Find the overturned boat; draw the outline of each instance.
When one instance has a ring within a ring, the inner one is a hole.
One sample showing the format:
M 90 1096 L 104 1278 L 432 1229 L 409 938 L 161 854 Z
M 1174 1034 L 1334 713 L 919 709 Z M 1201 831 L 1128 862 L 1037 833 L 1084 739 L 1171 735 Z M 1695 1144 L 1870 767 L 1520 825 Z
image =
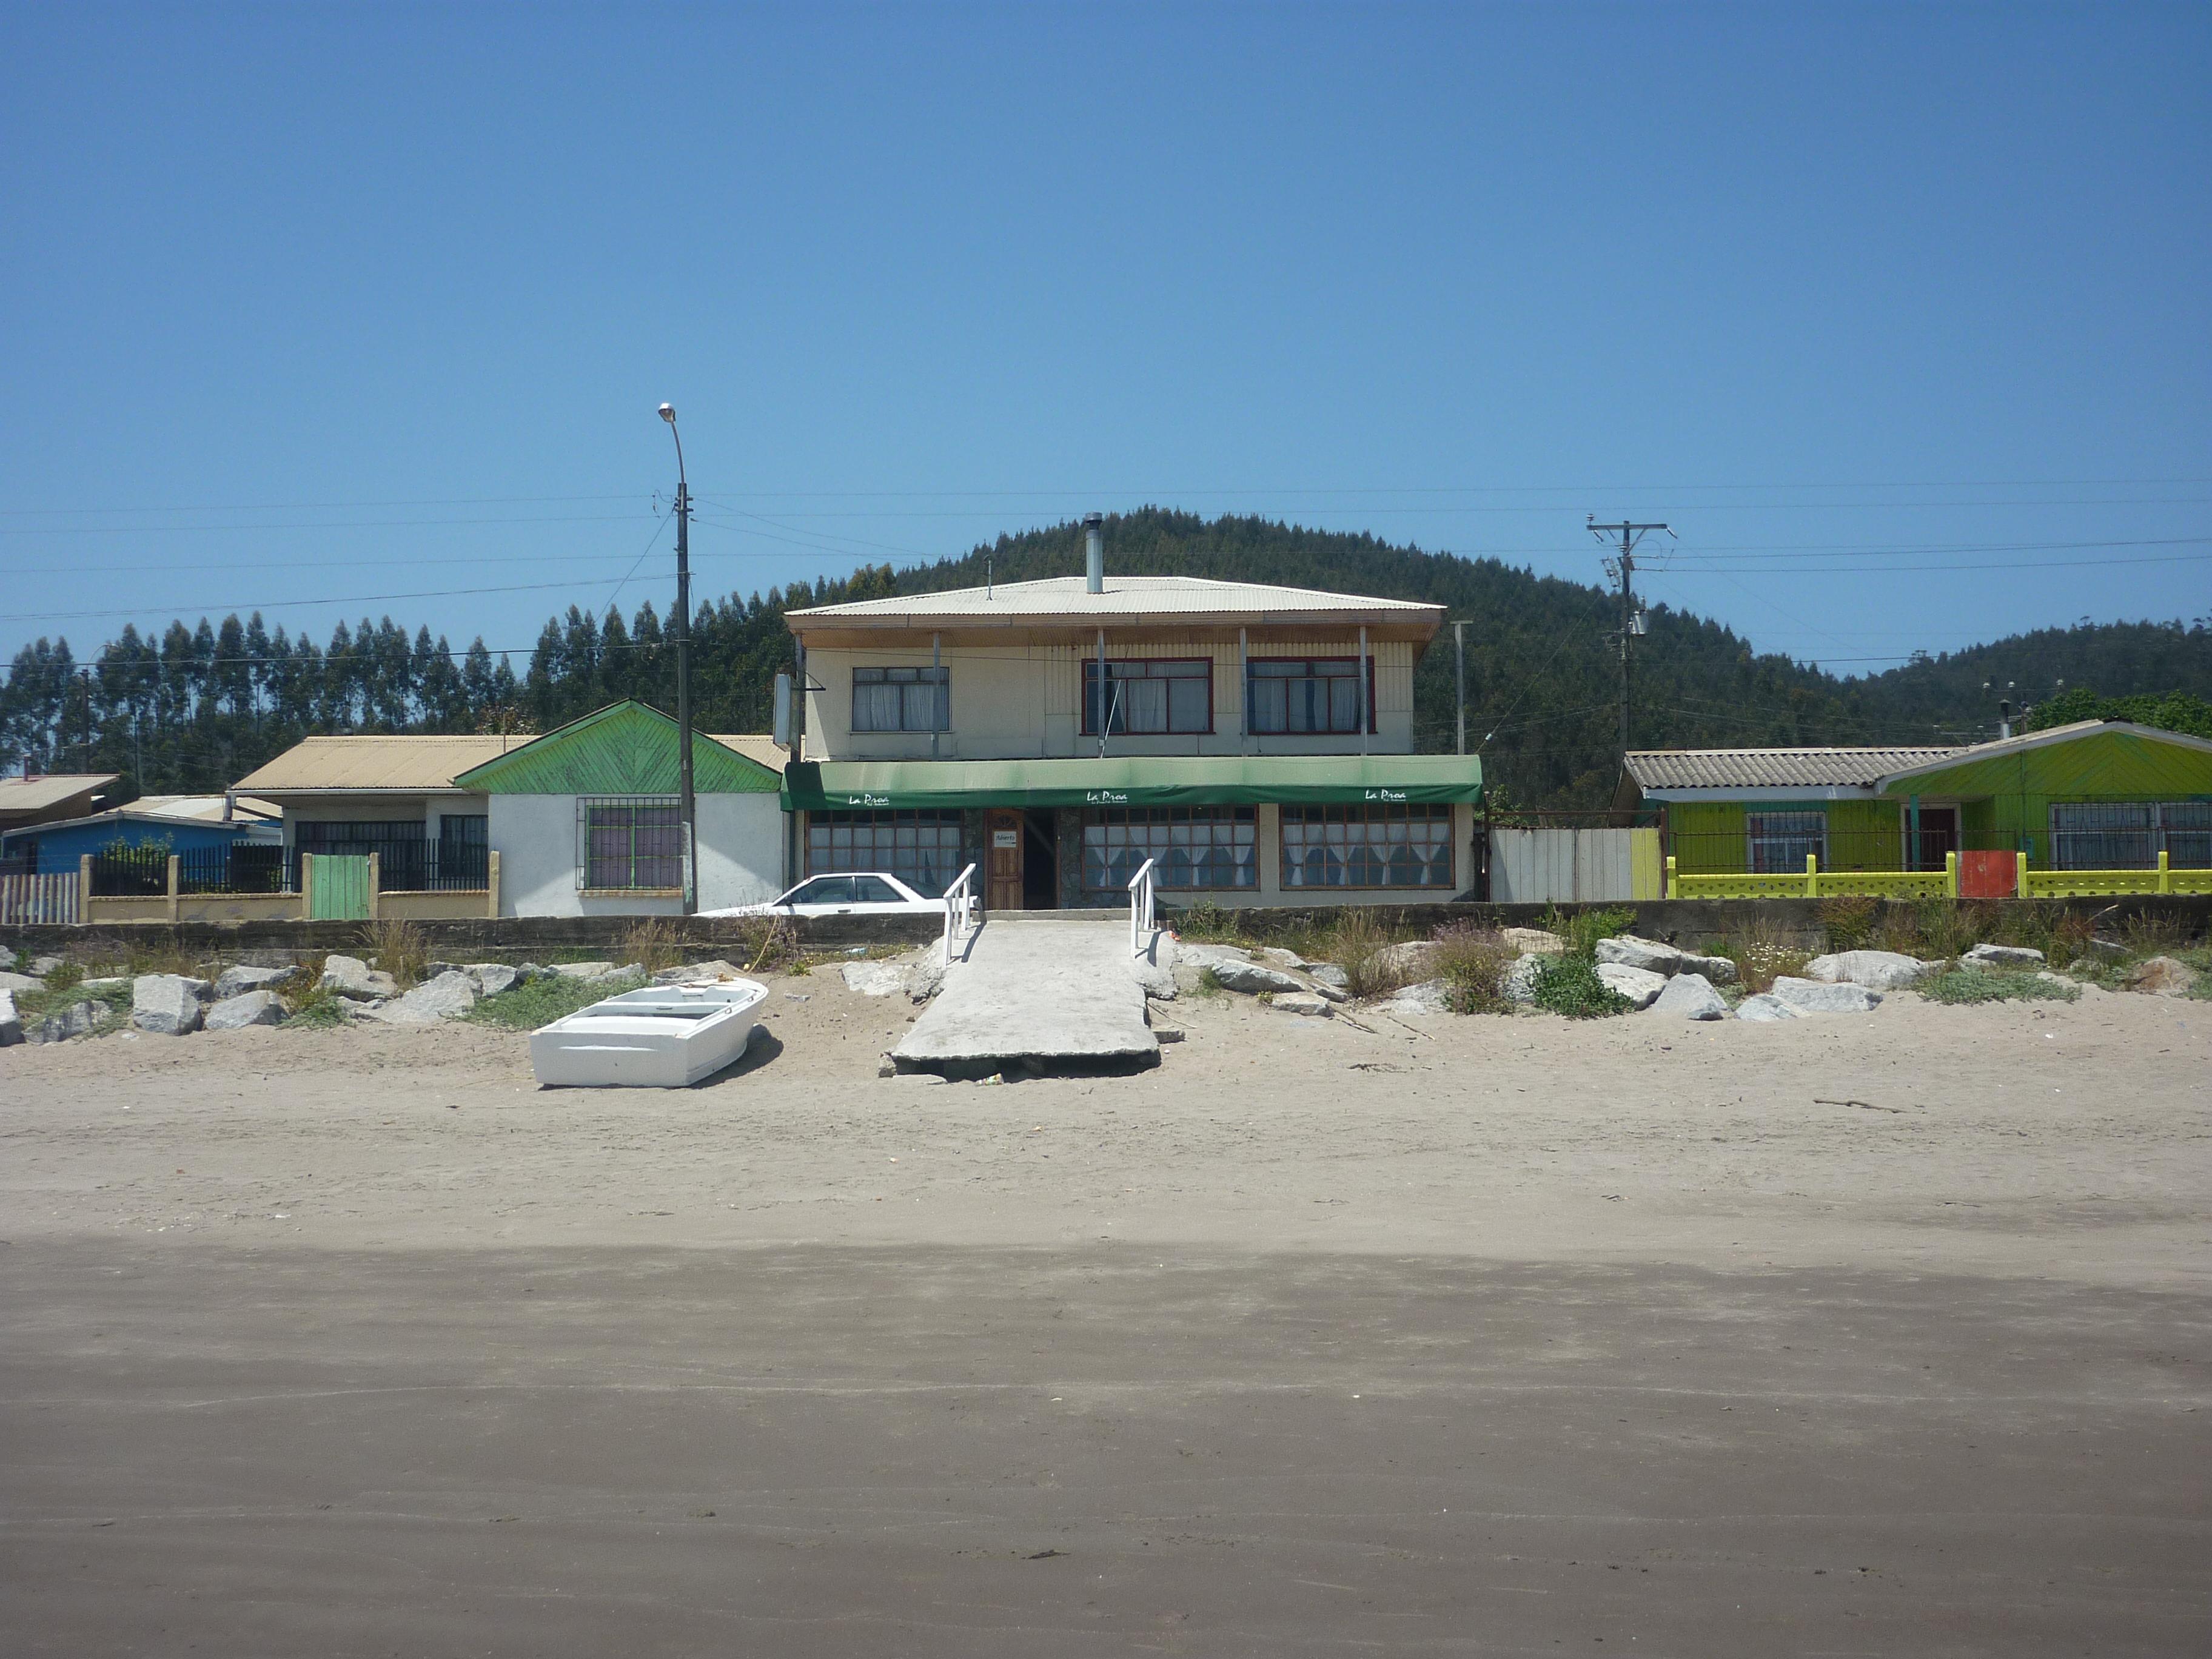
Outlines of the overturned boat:
M 719 983 L 659 987 L 627 992 L 595 1003 L 532 1032 L 530 1042 L 533 1073 L 541 1086 L 684 1088 L 732 1064 L 745 1050 L 768 992 L 759 982 L 739 979 Z

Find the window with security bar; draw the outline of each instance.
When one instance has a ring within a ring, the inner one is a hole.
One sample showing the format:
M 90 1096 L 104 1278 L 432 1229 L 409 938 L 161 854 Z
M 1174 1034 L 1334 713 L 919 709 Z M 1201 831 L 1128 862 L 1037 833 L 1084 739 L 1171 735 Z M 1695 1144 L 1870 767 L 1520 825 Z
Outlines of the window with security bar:
M 1213 730 L 1212 660 L 1203 659 L 1107 659 L 1103 703 L 1109 735 L 1206 734 Z M 1092 657 L 1084 662 L 1085 696 L 1083 734 L 1097 736 L 1102 723 L 1100 662 Z
M 680 807 L 676 797 L 588 797 L 579 799 L 578 885 L 588 890 L 680 890 L 683 885 L 684 849 Z
M 853 732 L 950 731 L 949 667 L 864 667 L 853 670 L 852 728 Z
M 961 869 L 962 814 L 957 810 L 886 811 L 811 812 L 807 820 L 806 871 L 809 875 L 849 871 L 888 872 L 926 897 L 939 897 Z
M 1451 810 L 1448 805 L 1285 805 L 1281 808 L 1282 885 L 1285 890 L 1325 888 L 1453 888 Z
M 1249 890 L 1257 887 L 1255 809 L 1249 806 L 1085 809 L 1083 822 L 1083 885 L 1091 892 L 1121 892 L 1148 858 L 1154 862 L 1153 882 L 1162 890 Z
M 2060 870 L 2154 869 L 2160 851 L 2166 852 L 2171 867 L 2191 869 L 2212 867 L 2212 802 L 2062 802 L 2051 805 L 2051 867 Z
M 1746 816 L 1748 868 L 1753 874 L 1804 873 L 1808 856 L 1818 857 L 1824 868 L 1827 864 L 1827 814 L 1820 811 L 1747 812 Z

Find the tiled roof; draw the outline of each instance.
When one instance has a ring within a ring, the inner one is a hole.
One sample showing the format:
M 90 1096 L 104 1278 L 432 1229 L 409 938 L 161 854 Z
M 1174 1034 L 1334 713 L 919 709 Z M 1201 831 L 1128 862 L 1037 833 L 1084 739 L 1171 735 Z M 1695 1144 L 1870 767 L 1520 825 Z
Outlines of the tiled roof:
M 1260 617 L 1286 613 L 1304 618 L 1387 615 L 1397 622 L 1440 625 L 1446 607 L 1429 603 L 1184 576 L 1108 576 L 1103 593 L 1090 593 L 1083 576 L 1068 576 L 901 596 L 790 611 L 788 619 L 821 624 L 892 626 L 959 622 L 993 623 L 1207 617 Z
M 1664 750 L 1630 751 L 1626 757 L 1626 769 L 1636 783 L 1644 790 L 1853 787 L 1870 787 L 1886 775 L 1962 754 L 1961 746 Z

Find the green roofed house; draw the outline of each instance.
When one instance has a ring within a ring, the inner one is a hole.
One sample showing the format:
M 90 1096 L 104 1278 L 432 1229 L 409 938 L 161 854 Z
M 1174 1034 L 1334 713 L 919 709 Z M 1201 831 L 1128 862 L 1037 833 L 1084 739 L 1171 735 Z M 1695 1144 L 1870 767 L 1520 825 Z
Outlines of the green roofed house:
M 804 872 L 880 869 L 934 895 L 970 863 L 990 910 L 1116 907 L 1147 860 L 1164 899 L 1237 904 L 1391 904 L 1459 898 L 1475 885 L 1473 839 L 1482 775 L 1475 757 L 1413 753 L 1413 669 L 1442 625 L 1441 605 L 1176 575 L 1108 578 L 1094 526 L 1088 574 L 833 605 L 789 612 L 805 676 L 798 754 L 784 775 L 783 801 L 798 821 Z
M 2170 872 L 2212 872 L 2212 741 L 2127 722 L 2089 720 L 1970 746 L 1630 751 L 1615 805 L 1661 807 L 1664 851 L 1681 877 L 1802 875 L 1809 855 L 1847 891 L 1853 872 L 1941 872 L 1956 854 L 1961 896 L 2014 896 L 2027 870 L 2028 896 L 2158 890 L 2153 878 L 2163 860 Z M 2212 890 L 2212 874 L 2183 874 L 2167 890 Z

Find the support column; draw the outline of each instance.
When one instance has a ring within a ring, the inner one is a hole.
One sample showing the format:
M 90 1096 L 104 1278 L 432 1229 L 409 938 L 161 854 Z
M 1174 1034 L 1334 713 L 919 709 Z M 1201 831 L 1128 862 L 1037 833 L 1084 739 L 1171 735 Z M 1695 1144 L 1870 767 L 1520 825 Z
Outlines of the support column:
M 180 858 L 173 853 L 167 860 L 167 912 L 168 922 L 173 924 L 179 921 L 180 911 Z

